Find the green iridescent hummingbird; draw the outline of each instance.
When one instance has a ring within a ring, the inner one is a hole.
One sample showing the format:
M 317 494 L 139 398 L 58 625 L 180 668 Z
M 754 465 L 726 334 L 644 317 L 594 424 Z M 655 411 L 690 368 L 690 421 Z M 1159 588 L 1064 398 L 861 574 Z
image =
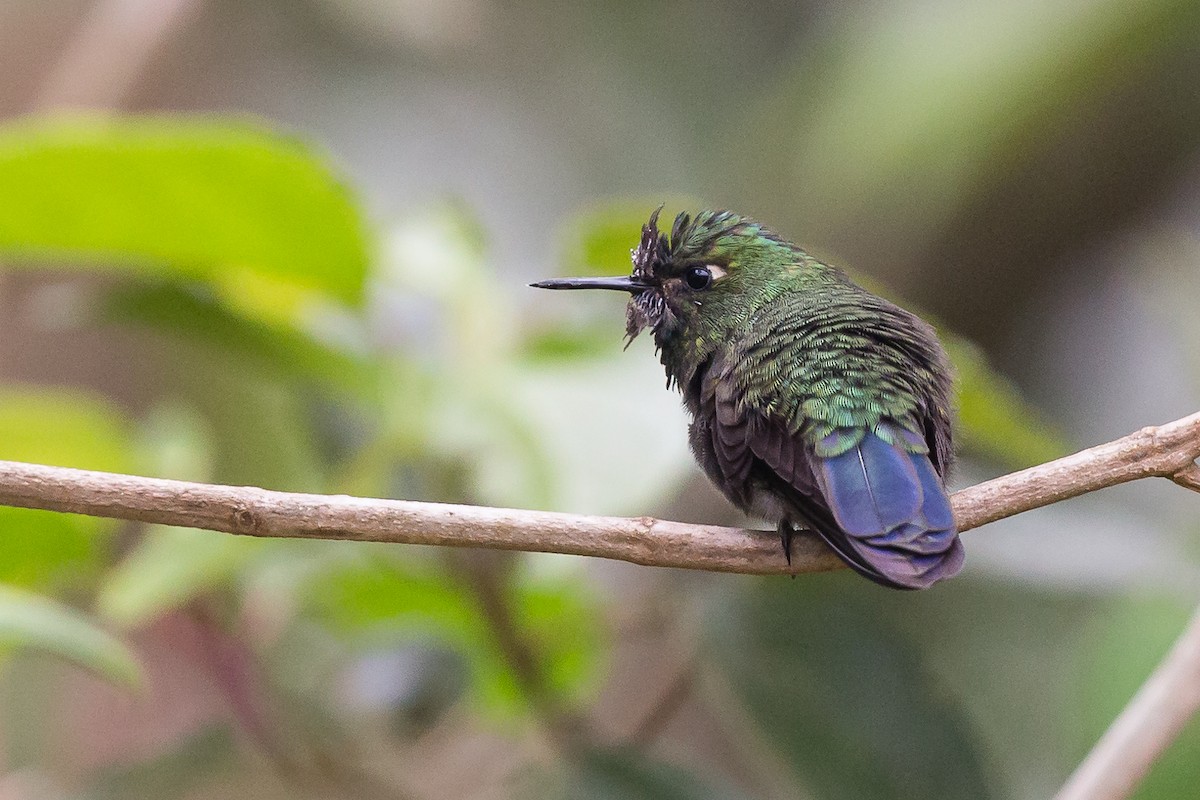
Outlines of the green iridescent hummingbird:
M 678 215 L 669 234 L 659 232 L 656 210 L 643 228 L 630 277 L 548 279 L 531 285 L 549 289 L 610 289 L 631 293 L 626 313 L 628 339 L 650 327 L 670 384 L 680 389 L 692 418 L 689 436 L 692 451 L 707 475 L 731 502 L 750 514 L 777 522 L 787 562 L 796 525 L 814 530 L 850 567 L 879 584 L 898 589 L 921 589 L 959 572 L 964 557 L 943 479 L 952 462 L 949 363 L 932 327 L 914 315 L 854 284 L 842 270 L 821 262 L 752 220 L 726 211 Z

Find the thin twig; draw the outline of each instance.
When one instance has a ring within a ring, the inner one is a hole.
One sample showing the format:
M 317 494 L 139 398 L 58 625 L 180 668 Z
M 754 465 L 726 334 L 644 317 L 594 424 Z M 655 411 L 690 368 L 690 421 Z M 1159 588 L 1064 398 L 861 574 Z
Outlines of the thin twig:
M 685 703 L 691 698 L 696 678 L 696 660 L 690 656 L 683 665 L 677 665 L 675 674 L 625 741 L 626 746 L 641 751 L 647 750 L 661 734 L 669 722 L 674 719 Z
M 1123 800 L 1131 795 L 1155 762 L 1176 738 L 1186 724 L 1200 709 L 1200 608 L 1167 655 L 1058 793 L 1055 800 Z
M 843 565 L 814 535 L 800 534 L 794 539 L 791 568 L 783 562 L 774 533 L 658 520 L 649 517 L 623 518 L 419 502 L 280 492 L 256 488 L 212 485 L 4 461 L 0 461 L 0 504 L 197 528 L 263 537 L 296 537 L 549 552 L 616 559 L 644 565 L 753 574 L 794 574 L 837 569 Z M 964 531 L 1012 515 L 1125 482 L 1155 476 L 1170 478 L 1186 488 L 1198 489 L 1195 460 L 1200 454 L 1200 417 L 1198 413 L 1045 464 L 988 481 L 955 493 L 952 499 L 959 529 Z
M 482 556 L 499 556 L 499 553 L 456 553 L 458 557 L 450 559 L 451 569 L 475 596 L 488 628 L 502 656 L 509 666 L 520 689 L 535 710 L 546 732 L 549 745 L 563 757 L 573 757 L 584 751 L 589 743 L 590 735 L 582 718 L 570 711 L 556 694 L 546 673 L 544 657 L 514 614 L 508 587 L 510 565 Z
M 1148 477 L 1166 477 L 1186 488 L 1200 491 L 1200 470 L 1194 462 L 1200 455 L 1200 412 L 1157 427 L 1147 427 L 1123 438 L 1087 449 L 1075 454 L 973 486 L 956 493 L 954 497 L 955 516 L 961 530 L 967 530 L 1027 510 L 1047 505 L 1122 483 Z

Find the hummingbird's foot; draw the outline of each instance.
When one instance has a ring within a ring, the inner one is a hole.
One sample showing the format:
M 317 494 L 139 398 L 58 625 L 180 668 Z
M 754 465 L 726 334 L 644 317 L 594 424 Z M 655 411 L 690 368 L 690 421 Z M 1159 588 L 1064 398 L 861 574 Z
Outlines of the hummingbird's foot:
M 782 519 L 778 524 L 778 530 L 782 546 L 786 561 L 789 567 L 791 566 L 791 545 L 795 530 L 790 520 Z

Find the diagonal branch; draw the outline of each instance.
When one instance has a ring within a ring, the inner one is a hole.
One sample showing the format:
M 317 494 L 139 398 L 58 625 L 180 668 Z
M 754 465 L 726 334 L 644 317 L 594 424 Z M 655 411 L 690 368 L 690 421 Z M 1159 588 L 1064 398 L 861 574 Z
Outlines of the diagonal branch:
M 1048 505 L 1108 487 L 1147 477 L 1164 477 L 1193 490 L 1200 491 L 1200 467 L 1195 463 L 1200 454 L 1200 412 L 1163 425 L 1148 427 L 1115 441 L 1093 447 L 1063 458 L 994 479 L 960 491 L 953 496 L 956 519 L 961 530 L 967 530 L 1027 510 Z
M 201 484 L 13 462 L 0 461 L 0 504 L 207 529 L 263 537 L 298 537 L 551 552 L 616 559 L 644 565 L 754 574 L 792 574 L 837 569 L 842 563 L 813 535 L 796 536 L 791 568 L 784 563 L 774 534 L 645 518 L 622 518 L 392 500 L 291 493 L 254 488 Z M 1200 490 L 1200 412 L 1165 425 L 1149 427 L 1115 441 L 965 489 L 952 496 L 956 519 L 963 531 L 1025 511 L 1142 477 L 1167 477 L 1192 490 Z
M 1200 608 L 1166 656 L 1056 796 L 1054 800 L 1123 800 L 1130 797 L 1156 761 L 1174 741 L 1186 725 L 1200 709 Z

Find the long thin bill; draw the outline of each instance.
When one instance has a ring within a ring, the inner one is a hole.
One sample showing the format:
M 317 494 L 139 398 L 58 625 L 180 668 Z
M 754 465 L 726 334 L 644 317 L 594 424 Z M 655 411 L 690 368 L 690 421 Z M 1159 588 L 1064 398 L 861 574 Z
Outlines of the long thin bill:
M 600 289 L 624 291 L 634 294 L 639 293 L 647 289 L 647 285 L 628 276 L 623 277 L 601 278 L 570 278 L 552 279 L 531 283 L 530 286 L 537 288 L 560 290 L 589 289 Z

